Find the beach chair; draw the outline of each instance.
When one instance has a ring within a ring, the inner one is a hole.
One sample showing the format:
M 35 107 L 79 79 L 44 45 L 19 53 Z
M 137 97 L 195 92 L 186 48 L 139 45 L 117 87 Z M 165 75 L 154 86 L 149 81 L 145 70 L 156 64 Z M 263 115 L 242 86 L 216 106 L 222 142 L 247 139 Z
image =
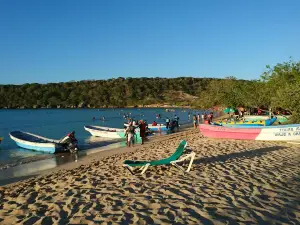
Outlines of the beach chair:
M 190 153 L 179 159 L 182 156 L 187 145 L 187 141 L 183 140 L 181 142 L 174 153 L 170 157 L 163 159 L 159 160 L 147 161 L 138 161 L 126 160 L 123 162 L 123 166 L 129 170 L 131 174 L 134 174 L 133 168 L 136 167 L 140 167 L 139 170 L 141 170 L 141 174 L 144 174 L 146 170 L 147 170 L 149 166 L 170 165 L 173 165 L 179 169 L 184 173 L 185 172 L 189 172 L 191 168 L 193 161 L 195 157 L 195 153 L 193 152 Z M 176 164 L 180 162 L 190 158 L 189 166 L 188 166 L 187 170 L 184 170 L 180 165 Z

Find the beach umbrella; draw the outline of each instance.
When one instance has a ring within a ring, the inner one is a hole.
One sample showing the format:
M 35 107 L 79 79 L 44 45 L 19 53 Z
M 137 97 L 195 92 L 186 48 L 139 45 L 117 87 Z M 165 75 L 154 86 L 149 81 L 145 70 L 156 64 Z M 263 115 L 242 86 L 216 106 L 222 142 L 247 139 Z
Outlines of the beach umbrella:
M 232 113 L 230 112 L 234 113 L 235 111 L 235 109 L 231 108 L 225 108 L 223 112 L 226 113 Z

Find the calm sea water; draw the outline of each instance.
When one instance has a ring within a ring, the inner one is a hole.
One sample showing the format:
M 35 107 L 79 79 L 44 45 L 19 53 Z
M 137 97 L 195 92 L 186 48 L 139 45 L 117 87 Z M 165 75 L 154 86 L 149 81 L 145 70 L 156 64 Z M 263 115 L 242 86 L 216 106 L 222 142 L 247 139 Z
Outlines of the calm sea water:
M 153 120 L 164 123 L 166 117 L 172 118 L 175 114 L 179 116 L 181 124 L 188 123 L 188 112 L 191 112 L 191 116 L 202 111 L 193 111 L 185 109 L 174 109 L 176 112 L 166 112 L 165 109 L 151 108 L 142 108 L 138 109 L 43 109 L 29 110 L 25 109 L 21 110 L 0 110 L 0 137 L 5 137 L 1 145 L 0 143 L 0 164 L 5 164 L 13 160 L 21 160 L 26 158 L 43 154 L 38 152 L 22 149 L 17 147 L 14 141 L 11 140 L 8 134 L 12 131 L 19 130 L 36 134 L 50 138 L 56 139 L 60 139 L 68 133 L 74 130 L 76 133 L 76 137 L 79 141 L 80 146 L 87 146 L 91 143 L 108 144 L 112 142 L 103 142 L 103 140 L 91 136 L 83 127 L 85 125 L 95 125 L 119 128 L 123 128 L 124 119 L 123 116 L 124 113 L 131 113 L 131 116 L 135 119 L 146 119 L 148 123 L 152 123 Z M 157 120 L 155 115 L 159 113 L 161 115 L 161 119 Z M 105 117 L 105 121 L 99 120 L 103 116 Z M 91 119 L 95 116 L 96 120 Z

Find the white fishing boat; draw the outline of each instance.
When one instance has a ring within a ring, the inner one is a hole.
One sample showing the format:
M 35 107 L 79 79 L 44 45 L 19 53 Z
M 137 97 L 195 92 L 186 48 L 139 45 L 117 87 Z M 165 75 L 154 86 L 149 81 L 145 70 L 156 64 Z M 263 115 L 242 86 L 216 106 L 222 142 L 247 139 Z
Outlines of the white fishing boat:
M 84 126 L 84 129 L 90 133 L 91 133 L 91 135 L 99 137 L 112 138 L 125 138 L 125 129 L 115 128 L 106 127 L 98 126 L 94 126 L 90 125 L 88 126 Z M 136 130 L 136 134 L 138 138 L 139 136 L 139 130 Z

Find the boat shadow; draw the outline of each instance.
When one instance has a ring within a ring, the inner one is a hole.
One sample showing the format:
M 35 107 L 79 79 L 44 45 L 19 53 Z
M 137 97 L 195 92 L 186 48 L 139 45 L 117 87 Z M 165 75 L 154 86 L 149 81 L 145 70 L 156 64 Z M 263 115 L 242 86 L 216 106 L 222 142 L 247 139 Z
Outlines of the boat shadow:
M 281 146 L 273 146 L 271 147 L 261 148 L 248 151 L 233 153 L 220 155 L 203 158 L 196 159 L 194 160 L 194 164 L 207 164 L 215 162 L 225 162 L 229 160 L 240 158 L 245 158 L 249 159 L 250 158 L 259 157 L 270 152 L 271 152 L 286 148 L 287 147 Z

